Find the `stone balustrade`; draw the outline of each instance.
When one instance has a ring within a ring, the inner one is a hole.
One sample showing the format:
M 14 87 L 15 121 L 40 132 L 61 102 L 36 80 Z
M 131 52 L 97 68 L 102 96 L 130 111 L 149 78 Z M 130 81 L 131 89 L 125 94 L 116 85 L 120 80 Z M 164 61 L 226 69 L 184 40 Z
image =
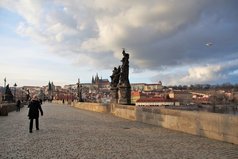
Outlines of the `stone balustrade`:
M 3 103 L 1 104 L 0 105 L 0 116 L 8 116 L 8 113 L 16 110 L 16 103 Z M 23 102 L 25 103 L 21 103 L 21 107 L 22 107 L 27 103 Z

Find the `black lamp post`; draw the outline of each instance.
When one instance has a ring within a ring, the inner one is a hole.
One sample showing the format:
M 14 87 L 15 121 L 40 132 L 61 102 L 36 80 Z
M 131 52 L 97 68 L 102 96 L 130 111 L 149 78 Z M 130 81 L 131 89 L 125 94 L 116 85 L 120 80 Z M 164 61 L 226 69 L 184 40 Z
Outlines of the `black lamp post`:
M 23 101 L 24 100 L 23 96 L 24 92 L 24 88 L 22 86 L 21 95 L 21 100 Z
M 80 85 L 79 79 L 77 85 L 78 101 L 81 102 L 83 102 L 82 97 L 82 85 Z
M 15 82 L 14 86 L 15 90 L 14 88 L 14 98 L 16 102 L 16 90 L 17 84 Z

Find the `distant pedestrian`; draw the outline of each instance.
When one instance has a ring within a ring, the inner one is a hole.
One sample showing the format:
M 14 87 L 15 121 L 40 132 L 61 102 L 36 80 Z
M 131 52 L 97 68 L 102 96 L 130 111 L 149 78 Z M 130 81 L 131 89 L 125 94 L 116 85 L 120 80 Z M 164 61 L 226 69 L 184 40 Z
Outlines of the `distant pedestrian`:
M 16 111 L 19 112 L 20 112 L 21 102 L 20 100 L 17 100 L 16 107 Z
M 28 116 L 30 120 L 29 132 L 32 133 L 33 125 L 33 119 L 35 119 L 36 130 L 39 130 L 39 110 L 41 114 L 42 117 L 43 115 L 43 111 L 41 107 L 40 101 L 38 100 L 37 96 L 34 96 L 32 99 L 32 100 L 28 106 L 29 110 L 28 112 Z

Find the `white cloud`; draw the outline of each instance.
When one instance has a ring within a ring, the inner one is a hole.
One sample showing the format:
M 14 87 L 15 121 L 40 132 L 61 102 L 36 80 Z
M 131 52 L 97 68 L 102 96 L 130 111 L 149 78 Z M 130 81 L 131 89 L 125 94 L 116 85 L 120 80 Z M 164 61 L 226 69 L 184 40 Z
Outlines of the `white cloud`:
M 214 65 L 210 66 L 206 66 L 200 67 L 202 66 L 191 68 L 188 70 L 188 74 L 184 77 L 181 78 L 181 82 L 184 83 L 188 83 L 192 82 L 197 83 L 205 83 L 209 81 L 213 81 L 215 78 L 219 78 L 220 74 L 219 73 L 221 70 L 222 69 L 220 65 Z
M 191 66 L 191 65 L 184 66 L 180 68 L 175 69 L 173 68 L 167 68 L 164 70 L 160 71 L 160 73 L 156 75 L 152 78 L 153 81 L 157 81 L 161 80 L 162 81 L 167 85 L 177 85 L 181 84 L 185 85 L 190 84 L 206 84 L 210 83 L 214 84 L 225 83 L 228 81 L 233 82 L 238 82 L 238 63 L 237 65 L 238 61 L 237 59 L 234 59 L 230 60 L 217 63 L 212 63 L 208 65 L 205 65 L 201 66 L 195 65 Z

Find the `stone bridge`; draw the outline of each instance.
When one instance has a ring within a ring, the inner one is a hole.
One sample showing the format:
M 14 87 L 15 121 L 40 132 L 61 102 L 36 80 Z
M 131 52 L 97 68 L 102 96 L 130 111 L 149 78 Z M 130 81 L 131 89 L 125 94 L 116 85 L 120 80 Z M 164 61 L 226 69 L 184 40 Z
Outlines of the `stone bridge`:
M 165 159 L 163 158 L 173 159 L 182 158 L 187 159 L 191 158 L 196 159 L 202 159 L 206 158 L 213 159 L 233 159 L 238 158 L 238 145 L 223 142 L 180 132 L 174 131 L 160 127 L 120 118 L 114 116 L 108 113 L 100 113 L 81 110 L 67 105 L 47 103 L 43 103 L 42 107 L 44 111 L 44 116 L 40 118 L 40 130 L 33 130 L 33 133 L 29 133 L 29 121 L 27 117 L 28 108 L 26 106 L 19 112 L 11 112 L 6 116 L 0 116 L 0 159 L 8 158 L 19 159 L 40 159 L 44 158 L 49 159 L 53 158 L 58 159 L 74 159 L 78 158 L 83 159 L 112 159 L 116 158 L 131 159 Z

